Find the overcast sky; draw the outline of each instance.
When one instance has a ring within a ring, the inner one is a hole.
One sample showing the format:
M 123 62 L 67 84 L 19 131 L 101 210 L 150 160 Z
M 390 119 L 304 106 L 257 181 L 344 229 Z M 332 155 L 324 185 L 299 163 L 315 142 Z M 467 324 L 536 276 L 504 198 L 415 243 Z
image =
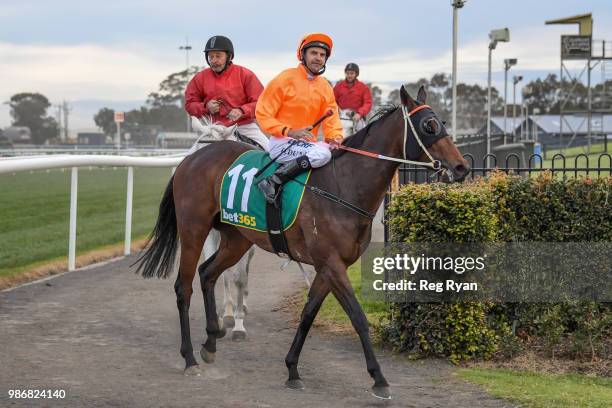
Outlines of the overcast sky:
M 185 67 L 185 52 L 178 49 L 188 39 L 193 48 L 189 56 L 190 64 L 202 66 L 204 62 L 202 51 L 206 38 L 220 33 L 231 38 L 236 50 L 235 62 L 253 70 L 264 84 L 283 69 L 296 65 L 295 48 L 300 37 L 307 32 L 324 31 L 334 39 L 334 51 L 325 75 L 331 80 L 341 79 L 344 64 L 353 61 L 361 65 L 361 80 L 378 84 L 387 92 L 400 84 L 451 70 L 452 24 L 451 0 L 418 1 L 414 0 L 344 1 L 311 2 L 299 1 L 234 1 L 180 0 L 158 4 L 149 0 L 107 0 L 101 3 L 71 0 L 0 0 L 0 100 L 4 102 L 17 92 L 41 92 L 55 104 L 65 99 L 73 107 L 69 122 L 76 128 L 94 128 L 92 115 L 103 105 L 120 111 L 138 107 L 166 76 Z M 486 84 L 488 31 L 508 26 L 511 33 L 511 43 L 499 44 L 494 52 L 493 67 L 494 85 L 503 90 L 503 58 L 517 57 L 520 63 L 510 73 L 524 75 L 527 80 L 559 72 L 560 34 L 577 34 L 577 26 L 545 26 L 545 20 L 592 12 L 594 20 L 594 39 L 612 40 L 612 0 L 513 0 L 468 0 L 459 17 L 458 80 L 464 82 Z M 0 128 L 11 123 L 7 104 L 0 106 Z M 598 80 L 602 71 L 595 69 L 593 79 Z

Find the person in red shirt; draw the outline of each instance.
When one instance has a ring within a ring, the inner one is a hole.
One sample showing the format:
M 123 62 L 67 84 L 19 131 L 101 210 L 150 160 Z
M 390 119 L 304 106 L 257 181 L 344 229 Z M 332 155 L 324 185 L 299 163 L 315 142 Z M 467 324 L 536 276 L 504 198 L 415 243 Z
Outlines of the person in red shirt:
M 207 42 L 204 50 L 207 64 L 211 67 L 199 72 L 190 80 L 185 92 L 185 110 L 194 117 L 210 116 L 211 122 L 229 126 L 238 125 L 237 129 L 240 134 L 254 140 L 266 150 L 268 149 L 268 139 L 262 132 L 256 122 L 255 115 L 255 108 L 259 97 L 263 90 L 263 86 L 255 74 L 246 68 L 233 63 L 234 53 L 233 45 L 230 39 L 224 36 L 217 35 L 210 38 Z
M 341 110 L 341 116 L 343 123 L 348 121 L 348 126 L 344 126 L 345 129 L 345 137 L 349 135 L 347 133 L 353 131 L 358 131 L 365 126 L 365 118 L 372 108 L 372 99 L 369 87 L 356 79 L 359 75 L 359 66 L 355 63 L 348 63 L 345 68 L 345 80 L 338 82 L 334 88 L 334 94 L 338 105 Z

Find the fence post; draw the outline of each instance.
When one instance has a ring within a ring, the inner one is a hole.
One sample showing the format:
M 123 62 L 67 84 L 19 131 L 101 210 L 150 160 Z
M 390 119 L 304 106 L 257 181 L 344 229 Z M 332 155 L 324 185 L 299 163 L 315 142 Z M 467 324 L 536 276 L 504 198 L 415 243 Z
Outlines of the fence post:
M 130 255 L 131 251 L 131 233 L 133 193 L 133 167 L 128 167 L 127 178 L 127 185 L 126 208 L 125 232 L 124 255 Z
M 77 198 L 78 176 L 78 167 L 72 167 L 71 172 L 70 208 L 69 237 L 68 271 L 72 271 L 75 270 L 76 238 L 77 209 Z

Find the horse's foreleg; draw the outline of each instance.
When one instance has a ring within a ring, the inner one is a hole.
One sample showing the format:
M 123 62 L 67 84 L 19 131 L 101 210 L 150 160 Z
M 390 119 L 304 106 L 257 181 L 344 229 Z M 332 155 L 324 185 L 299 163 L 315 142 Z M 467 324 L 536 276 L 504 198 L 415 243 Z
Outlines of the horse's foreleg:
M 201 355 L 205 362 L 210 363 L 214 362 L 216 350 L 216 339 L 220 336 L 221 332 L 217 315 L 214 288 L 215 284 L 219 276 L 228 268 L 235 264 L 249 248 L 252 244 L 233 229 L 229 229 L 222 232 L 219 248 L 213 259 L 200 267 L 200 278 L 202 290 L 204 297 L 207 327 L 206 327 L 207 339 L 201 349 Z
M 375 381 L 372 389 L 375 396 L 384 399 L 390 399 L 391 396 L 388 384 L 382 373 L 374 353 L 369 336 L 369 327 L 367 319 L 356 297 L 353 289 L 345 270 L 335 270 L 330 280 L 331 288 L 332 292 L 342 307 L 349 317 L 354 328 L 358 334 L 363 348 L 367 366 L 367 370 L 370 375 Z
M 322 304 L 330 289 L 322 273 L 317 273 L 309 291 L 307 301 L 303 309 L 299 326 L 289 351 L 285 359 L 285 362 L 289 373 L 289 377 L 286 383 L 287 387 L 294 389 L 303 389 L 304 385 L 300 378 L 297 367 L 300 353 L 311 326 Z

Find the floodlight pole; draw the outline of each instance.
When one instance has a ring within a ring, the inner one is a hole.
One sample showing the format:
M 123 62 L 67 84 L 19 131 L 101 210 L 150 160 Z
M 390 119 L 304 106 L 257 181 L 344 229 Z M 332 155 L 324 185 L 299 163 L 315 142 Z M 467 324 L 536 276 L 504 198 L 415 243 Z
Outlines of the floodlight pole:
M 512 123 L 513 139 L 514 142 L 515 123 L 516 111 L 516 87 L 517 83 L 521 81 L 524 78 L 521 76 L 514 76 L 513 79 L 513 119 Z
M 507 83 L 508 71 L 510 67 L 506 62 L 505 66 L 504 79 L 504 120 L 503 125 L 504 127 L 503 131 L 504 137 L 504 144 L 506 144 L 507 122 Z
M 488 62 L 488 82 L 487 105 L 487 138 L 486 136 L 487 144 L 487 160 L 486 165 L 490 168 L 491 140 L 491 120 L 492 98 L 491 82 L 492 60 L 492 50 L 495 49 L 498 42 L 506 42 L 510 41 L 509 29 L 505 28 L 504 29 L 492 30 L 489 34 L 490 41 L 489 45 Z
M 496 48 L 497 41 L 493 40 L 489 43 L 488 60 L 488 82 L 487 105 L 487 138 L 486 136 L 487 143 L 487 156 L 486 167 L 489 168 L 490 166 L 491 141 L 491 93 L 491 81 L 492 59 L 492 50 Z
M 507 124 L 507 88 L 508 72 L 511 67 L 517 63 L 517 59 L 505 59 L 504 62 L 504 120 L 503 124 L 504 128 L 503 130 L 504 136 L 504 144 L 506 144 Z
M 452 68 L 452 116 L 451 120 L 452 124 L 452 132 L 451 137 L 456 140 L 457 136 L 457 51 L 458 29 L 458 9 L 464 7 L 465 0 L 453 0 L 452 4 L 453 8 L 453 41 Z

